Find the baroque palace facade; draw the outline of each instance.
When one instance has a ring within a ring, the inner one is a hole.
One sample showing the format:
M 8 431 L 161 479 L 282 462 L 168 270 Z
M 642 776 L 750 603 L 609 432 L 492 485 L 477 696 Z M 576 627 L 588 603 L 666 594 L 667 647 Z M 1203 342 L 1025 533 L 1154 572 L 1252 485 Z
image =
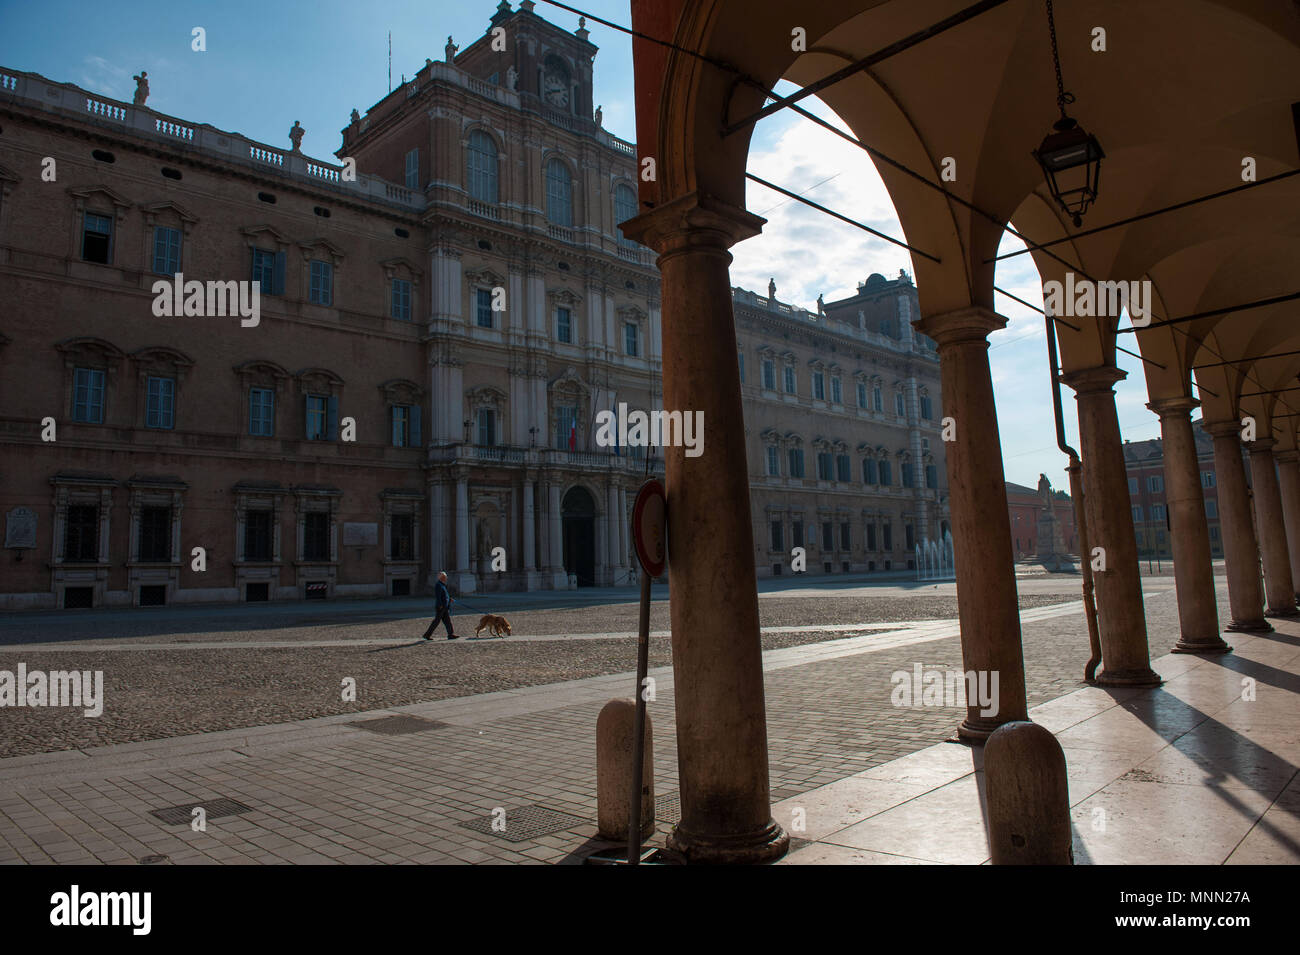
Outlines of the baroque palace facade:
M 344 128 L 338 163 L 304 156 L 296 123 L 288 150 L 153 111 L 142 100 L 128 104 L 33 74 L 0 68 L 0 505 L 5 521 L 0 608 L 77 607 L 419 594 L 443 568 L 460 592 L 626 583 L 634 561 L 627 528 L 634 493 L 646 474 L 663 473 L 653 452 L 595 445 L 595 415 L 610 408 L 662 409 L 658 284 L 652 253 L 623 237 L 616 224 L 636 214 L 636 149 L 604 131 L 592 109 L 592 45 L 582 24 L 572 33 L 503 0 L 484 35 L 461 52 L 452 47 Z M 916 293 L 874 276 L 865 291 L 816 315 L 737 291 L 737 322 L 744 367 L 758 568 L 770 574 L 805 539 L 810 573 L 897 569 L 910 557 L 912 540 L 941 533 L 943 460 L 937 442 L 937 362 L 907 321 Z M 177 274 L 204 284 L 193 314 L 157 315 L 154 288 Z M 225 310 L 222 289 L 259 281 L 257 322 Z M 766 388 L 769 361 L 783 387 Z
M 817 314 L 779 301 L 773 279 L 766 297 L 735 288 L 733 292 L 747 442 L 757 571 L 760 577 L 794 573 L 793 548 L 803 548 L 806 572 L 816 574 L 860 573 L 913 568 L 917 544 L 941 545 L 949 531 L 937 354 L 933 342 L 912 328 L 911 319 L 919 314 L 915 287 L 904 272 L 894 281 L 873 273 L 852 297 L 820 305 Z

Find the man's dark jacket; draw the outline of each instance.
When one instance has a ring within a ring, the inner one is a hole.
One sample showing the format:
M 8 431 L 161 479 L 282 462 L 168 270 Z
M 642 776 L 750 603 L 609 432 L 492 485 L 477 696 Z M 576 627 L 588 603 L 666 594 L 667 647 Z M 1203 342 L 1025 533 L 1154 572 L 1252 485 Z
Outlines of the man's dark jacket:
M 438 580 L 435 585 L 435 603 L 436 609 L 439 613 L 449 608 L 451 601 L 449 591 L 444 581 Z

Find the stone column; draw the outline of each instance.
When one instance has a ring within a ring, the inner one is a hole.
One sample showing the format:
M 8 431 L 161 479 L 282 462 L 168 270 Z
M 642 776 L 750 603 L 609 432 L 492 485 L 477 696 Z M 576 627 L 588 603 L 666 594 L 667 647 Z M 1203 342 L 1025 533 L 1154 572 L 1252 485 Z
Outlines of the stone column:
M 548 516 L 550 565 L 553 589 L 568 589 L 567 577 L 563 564 L 563 549 L 561 507 L 561 486 L 553 481 L 548 487 Z
M 1231 621 L 1226 630 L 1242 632 L 1271 632 L 1272 628 L 1263 617 L 1263 594 L 1260 582 L 1260 562 L 1241 456 L 1240 427 L 1234 420 L 1205 425 L 1205 430 L 1213 436 L 1222 540 L 1229 592 Z
M 1222 653 L 1230 649 L 1219 635 L 1212 560 L 1199 466 L 1189 412 L 1200 403 L 1193 397 L 1171 397 L 1150 402 L 1147 407 L 1159 415 L 1163 442 L 1163 461 L 1167 504 L 1169 512 L 1181 636 L 1173 652 Z
M 672 648 L 682 818 L 667 842 L 691 862 L 750 863 L 774 860 L 787 852 L 789 837 L 771 816 L 766 720 L 748 475 L 729 271 L 731 245 L 760 231 L 761 219 L 712 198 L 692 192 L 624 223 L 625 234 L 657 250 L 661 275 L 664 408 L 702 414 L 708 434 L 703 456 L 687 458 L 682 447 L 665 448 Z
M 627 489 L 620 485 L 618 492 L 619 542 L 619 564 L 623 572 L 623 582 L 628 583 L 628 572 L 630 568 L 630 530 L 627 503 Z
M 917 329 L 936 341 L 939 354 L 944 413 L 955 420 L 955 440 L 946 445 L 946 464 L 950 496 L 962 647 L 964 670 L 998 674 L 997 712 L 984 715 L 977 701 L 968 702 L 967 716 L 958 728 L 960 738 L 981 743 L 1003 723 L 1028 720 L 1016 581 L 997 418 L 987 350 L 989 332 L 1006 327 L 1006 318 L 986 308 L 975 307 L 923 317 L 916 324 Z
M 607 507 L 600 510 L 595 519 L 593 586 L 608 586 L 611 581 L 612 573 L 607 555 L 609 536 L 609 512 Z
M 614 586 L 626 583 L 621 572 L 620 542 L 619 490 L 615 483 L 611 483 L 607 490 L 609 557 L 607 562 L 609 566 L 609 585 Z
M 534 475 L 525 472 L 523 487 L 523 525 L 522 529 L 523 563 L 526 589 L 532 591 L 536 585 L 536 571 L 535 550 L 536 552 L 534 493 Z
M 1280 492 L 1272 448 L 1277 443 L 1270 437 L 1248 443 L 1255 507 L 1255 516 L 1260 538 L 1260 550 L 1263 558 L 1265 585 L 1268 607 L 1267 616 L 1286 618 L 1300 616 L 1300 612 L 1297 608 Z
M 1274 456 L 1278 466 L 1282 505 L 1285 522 L 1293 584 L 1296 596 L 1300 600 L 1300 454 L 1293 450 L 1276 453 Z
M 1089 540 L 1092 549 L 1103 548 L 1105 569 L 1094 574 L 1104 669 L 1096 679 L 1100 685 L 1157 686 L 1162 680 L 1150 666 L 1140 574 L 1121 436 L 1115 407 L 1113 385 L 1127 374 L 1112 366 L 1100 366 L 1065 374 L 1062 380 L 1076 391 Z
M 456 476 L 456 577 L 455 584 L 461 593 L 473 593 L 475 589 L 475 580 L 470 562 L 469 543 L 469 513 L 466 475 L 459 472 Z

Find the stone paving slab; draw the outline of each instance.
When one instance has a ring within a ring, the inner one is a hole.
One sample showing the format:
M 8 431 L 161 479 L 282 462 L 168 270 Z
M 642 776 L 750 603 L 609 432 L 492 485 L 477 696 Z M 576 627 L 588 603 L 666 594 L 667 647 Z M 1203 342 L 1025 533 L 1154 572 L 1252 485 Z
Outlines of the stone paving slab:
M 1276 634 L 1261 636 L 1234 635 L 1234 655 L 1204 657 L 1168 654 L 1152 662 L 1166 682 L 1157 689 L 1083 689 L 1030 709 L 1031 718 L 1053 730 L 1065 749 L 1077 864 L 1295 864 L 1300 862 L 1300 682 L 1300 624 L 1281 620 Z M 939 744 L 774 805 L 777 821 L 803 811 L 813 844 L 790 854 L 781 864 L 833 863 L 875 864 L 886 858 L 946 864 L 976 864 L 989 862 L 982 750 Z M 1255 699 L 1246 699 L 1242 678 L 1256 679 Z
M 133 862 L 145 855 L 164 854 L 176 863 L 439 862 L 475 864 L 569 862 L 595 844 L 595 718 L 606 699 L 631 695 L 631 673 L 253 728 L 0 761 L 0 862 Z M 790 855 L 788 862 L 976 862 L 980 772 L 971 762 L 977 750 L 934 742 L 949 735 L 963 714 L 961 706 L 902 709 L 890 703 L 890 674 L 917 664 L 961 668 L 956 621 L 922 621 L 915 628 L 769 651 L 765 657 L 772 790 L 778 822 L 800 799 L 812 829 L 795 837 L 821 839 Z M 1062 734 L 1096 718 L 1099 729 L 1148 691 L 1084 689 L 1078 679 L 1088 650 L 1078 603 L 1022 613 L 1032 710 Z M 1095 754 L 1071 762 L 1072 803 L 1104 798 L 1113 809 L 1129 798 L 1114 782 L 1171 743 L 1159 731 L 1145 736 L 1120 721 L 1115 726 L 1132 734 L 1134 743 L 1109 752 L 1078 732 L 1069 753 Z M 1296 716 L 1224 705 L 1225 677 L 1201 670 L 1215 663 L 1185 656 L 1160 659 L 1162 673 L 1181 673 L 1196 702 L 1216 700 L 1223 724 L 1253 735 L 1261 749 L 1285 743 Z M 654 721 L 655 788 L 661 799 L 677 790 L 671 669 L 658 667 Z M 1273 859 L 1288 847 L 1287 805 L 1262 796 L 1237 800 L 1259 818 L 1238 840 L 1250 858 Z M 463 824 L 504 809 L 508 831 L 531 805 L 587 820 L 567 829 L 518 842 L 466 828 Z M 916 804 L 947 813 L 967 812 L 963 834 L 948 845 L 898 839 L 902 824 L 881 827 L 881 818 L 904 819 Z M 233 798 L 253 808 L 244 814 L 209 821 L 206 832 L 161 824 L 149 810 L 220 797 Z M 1261 651 L 1233 662 L 1244 668 L 1267 666 L 1273 683 L 1295 680 L 1297 645 L 1249 637 L 1235 642 Z M 348 724 L 398 713 L 419 715 L 448 725 L 403 736 L 381 736 Z M 1153 648 L 1173 643 L 1174 595 L 1163 591 L 1147 601 Z M 1188 780 L 1147 784 L 1183 791 L 1205 788 Z M 660 818 L 656 838 L 661 842 L 672 821 Z M 894 830 L 888 846 L 871 833 Z

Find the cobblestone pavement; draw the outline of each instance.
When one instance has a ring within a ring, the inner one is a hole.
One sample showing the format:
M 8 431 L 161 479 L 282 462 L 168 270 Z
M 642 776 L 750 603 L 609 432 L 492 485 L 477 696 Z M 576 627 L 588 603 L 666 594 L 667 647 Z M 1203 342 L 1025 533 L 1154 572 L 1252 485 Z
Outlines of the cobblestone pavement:
M 394 714 L 389 710 L 85 750 L 0 759 L 0 862 L 129 862 L 160 853 L 174 862 L 572 862 L 595 836 L 595 720 L 605 700 L 630 695 L 632 675 L 624 673 L 405 706 L 399 712 L 431 721 L 408 735 L 382 735 L 356 723 Z M 961 669 L 956 621 L 931 621 L 896 630 L 771 650 L 764 655 L 772 799 L 792 797 L 928 746 L 950 735 L 963 714 L 960 706 L 902 710 L 891 705 L 892 673 L 920 664 Z M 1024 650 L 1031 705 L 1078 688 L 1088 646 L 1080 604 L 1023 611 Z M 658 694 L 652 708 L 659 836 L 675 822 L 676 759 L 671 670 L 657 667 Z M 202 833 L 152 817 L 149 810 L 210 801 L 224 796 L 250 807 L 238 815 L 211 818 Z M 1176 638 L 1175 596 L 1147 585 L 1152 654 L 1162 653 Z M 545 835 L 525 829 L 531 806 L 569 815 Z M 506 831 L 495 835 L 484 824 L 498 808 L 505 811 Z
M 56 625 L 65 639 L 52 643 L 25 643 L 32 629 L 0 629 L 0 668 L 14 671 L 20 661 L 31 671 L 74 670 L 104 672 L 104 714 L 89 720 L 79 710 L 63 708 L 0 709 L 0 757 L 97 746 L 373 710 L 627 671 L 635 666 L 636 604 L 510 611 L 516 637 L 449 642 L 439 632 L 431 642 L 418 639 L 428 623 L 425 617 L 370 620 L 379 611 L 345 606 L 336 614 L 305 604 L 296 615 L 281 611 L 275 630 L 199 632 L 192 627 L 213 621 L 213 612 L 196 609 L 169 615 L 165 628 L 150 620 L 148 610 L 103 615 L 94 631 L 74 615 L 61 615 Z M 760 601 L 764 650 L 842 638 L 843 630 L 816 630 L 821 625 L 861 632 L 883 629 L 887 622 L 955 617 L 956 597 L 887 587 L 883 594 L 866 588 L 842 594 L 797 589 Z M 1077 599 L 1069 593 L 1025 593 L 1021 602 L 1027 608 Z M 666 666 L 671 662 L 667 635 L 651 639 L 651 666 Z M 667 600 L 652 604 L 652 627 L 662 631 L 669 625 Z M 471 638 L 478 618 L 460 615 L 455 621 L 458 632 Z M 343 680 L 355 679 L 355 702 L 343 701 Z M 585 637 L 593 629 L 611 637 Z M 49 641 L 48 622 L 41 627 Z

